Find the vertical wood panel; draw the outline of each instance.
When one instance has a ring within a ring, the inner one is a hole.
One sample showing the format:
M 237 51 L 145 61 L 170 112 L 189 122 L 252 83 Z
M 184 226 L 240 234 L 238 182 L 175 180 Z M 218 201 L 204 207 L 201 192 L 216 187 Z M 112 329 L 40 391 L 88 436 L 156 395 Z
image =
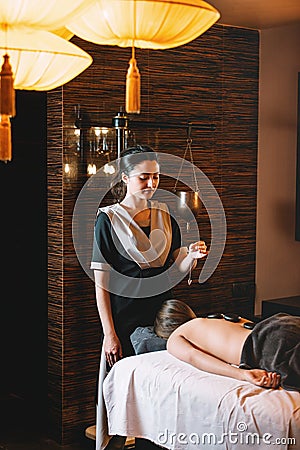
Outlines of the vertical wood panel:
M 63 196 L 62 173 L 62 117 L 63 105 L 61 88 L 49 93 L 47 97 L 47 142 L 48 162 L 47 166 L 48 180 L 48 350 L 48 387 L 49 409 L 49 426 L 55 439 L 60 440 L 63 432 L 62 410 L 63 398 L 63 315 L 64 300 L 63 295 L 63 280 L 64 276 L 62 271 L 63 251 Z

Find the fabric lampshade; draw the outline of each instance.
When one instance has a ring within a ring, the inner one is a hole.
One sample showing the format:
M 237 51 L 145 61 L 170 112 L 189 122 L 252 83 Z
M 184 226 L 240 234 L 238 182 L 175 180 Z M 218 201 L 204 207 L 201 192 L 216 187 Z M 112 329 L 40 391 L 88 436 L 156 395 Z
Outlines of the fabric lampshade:
M 214 24 L 220 17 L 220 13 L 212 6 L 201 0 L 95 0 L 81 15 L 66 23 L 67 28 L 82 39 L 101 45 L 116 45 L 122 47 L 133 47 L 153 49 L 167 49 L 183 45 L 193 40 L 202 34 Z M 129 62 L 126 80 L 126 113 L 140 113 L 140 75 L 134 55 Z
M 0 0 L 0 23 L 7 25 L 24 25 L 49 31 L 53 29 L 58 29 L 65 26 L 65 23 L 80 14 L 89 6 L 93 3 L 93 0 Z
M 199 0 L 96 0 L 84 12 L 66 25 L 72 32 L 84 40 L 103 45 L 117 45 L 121 47 L 131 47 L 134 40 L 134 46 L 139 48 L 166 49 L 186 44 L 202 34 L 220 18 L 220 14 L 215 8 L 204 1 Z
M 50 90 L 66 83 L 83 71 L 92 63 L 92 57 L 72 43 L 54 34 L 47 31 L 34 29 L 22 26 L 10 26 L 6 31 L 0 30 L 0 55 L 3 56 L 6 52 L 10 57 L 10 61 L 14 76 L 14 89 L 43 90 Z
M 64 39 L 69 40 L 75 35 L 70 30 L 65 27 L 59 27 L 61 28 L 51 30 L 51 32 L 58 35 L 58 36 L 63 38 Z
M 88 67 L 92 62 L 92 58 L 87 53 L 68 41 L 72 36 L 72 32 L 65 28 L 65 23 L 83 12 L 85 7 L 91 5 L 92 0 L 0 0 L 0 56 L 2 60 L 0 76 L 0 161 L 11 161 L 12 157 L 11 126 L 10 118 L 15 116 L 15 89 L 38 90 L 50 90 L 68 82 Z

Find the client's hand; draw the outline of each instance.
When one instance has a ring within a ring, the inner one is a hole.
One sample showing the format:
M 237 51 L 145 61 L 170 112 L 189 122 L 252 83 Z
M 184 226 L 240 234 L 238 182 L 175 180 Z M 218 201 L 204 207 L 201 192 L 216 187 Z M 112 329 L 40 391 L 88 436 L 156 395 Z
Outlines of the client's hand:
M 106 360 L 108 363 L 111 368 L 118 360 L 122 358 L 122 349 L 121 344 L 117 335 L 115 334 L 111 334 L 113 335 L 104 336 L 104 340 L 103 343 Z
M 188 249 L 190 256 L 194 259 L 198 259 L 202 258 L 208 254 L 207 247 L 204 241 L 197 241 L 197 242 L 190 244 Z
M 279 387 L 280 383 L 280 375 L 275 372 L 268 372 L 264 370 L 258 369 L 251 369 L 249 370 L 244 370 L 244 380 L 261 387 L 270 388 L 275 389 Z

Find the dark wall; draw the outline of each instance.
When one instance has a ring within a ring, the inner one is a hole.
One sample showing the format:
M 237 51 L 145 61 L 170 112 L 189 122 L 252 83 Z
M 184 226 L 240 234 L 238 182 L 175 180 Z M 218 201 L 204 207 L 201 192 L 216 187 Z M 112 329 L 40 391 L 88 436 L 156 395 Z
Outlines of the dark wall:
M 29 421 L 38 423 L 45 417 L 47 396 L 47 196 L 46 147 L 46 93 L 39 92 L 17 91 L 16 96 L 17 115 L 12 121 L 13 160 L 9 163 L 0 162 L 0 206 L 1 216 L 0 225 L 1 247 L 1 339 L 1 397 L 6 409 L 4 420 L 7 426 L 18 427 Z
M 296 212 L 295 237 L 297 241 L 300 241 L 300 73 L 298 73 L 298 100 L 297 107 L 298 105 L 297 120 L 297 160 L 296 165 L 297 163 L 296 176 Z
M 257 138 L 259 44 L 259 35 L 256 31 L 230 27 L 214 26 L 202 36 L 189 44 L 178 48 L 164 51 L 137 50 L 137 59 L 142 78 L 142 113 L 134 120 L 182 123 L 215 124 L 215 131 L 201 131 L 195 128 L 192 132 L 194 162 L 210 179 L 222 200 L 227 219 L 227 238 L 224 254 L 215 272 L 207 282 L 201 285 L 195 282 L 188 288 L 186 278 L 175 289 L 176 296 L 188 302 L 198 314 L 214 311 L 235 312 L 248 316 L 253 315 L 255 271 Z M 88 113 L 92 121 L 107 125 L 124 104 L 124 82 L 131 50 L 115 47 L 99 46 L 74 38 L 73 41 L 93 56 L 93 65 L 81 75 L 63 87 L 48 93 L 48 140 L 49 278 L 49 389 L 51 426 L 58 440 L 67 443 L 82 434 L 85 427 L 95 422 L 95 386 L 97 379 L 99 351 L 99 321 L 96 308 L 93 283 L 80 266 L 72 245 L 72 213 L 77 196 L 86 179 L 83 175 L 71 185 L 63 176 L 63 142 L 65 130 L 72 127 L 75 120 L 74 109 L 79 103 L 82 110 Z M 136 141 L 154 146 L 157 150 L 182 157 L 186 146 L 186 131 L 175 126 L 170 129 L 136 130 Z M 207 212 L 204 207 L 201 214 L 197 219 L 201 236 L 210 245 L 211 227 Z M 162 186 L 166 189 L 173 189 L 174 180 L 163 179 Z M 198 279 L 201 263 L 194 276 Z M 239 292 L 232 292 L 237 283 Z

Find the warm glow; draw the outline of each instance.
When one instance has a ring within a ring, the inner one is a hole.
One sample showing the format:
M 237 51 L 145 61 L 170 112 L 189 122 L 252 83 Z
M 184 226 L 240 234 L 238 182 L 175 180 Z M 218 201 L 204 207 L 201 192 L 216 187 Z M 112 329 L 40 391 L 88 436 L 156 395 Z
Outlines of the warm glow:
M 0 23 L 8 25 L 24 25 L 41 29 L 50 30 L 58 29 L 64 27 L 66 22 L 72 19 L 83 12 L 94 1 L 88 0 L 0 0 Z
M 108 164 L 105 164 L 103 169 L 104 173 L 111 175 L 115 173 L 115 169 L 114 166 L 111 165 L 107 163 Z
M 64 170 L 65 174 L 69 174 L 71 170 L 70 168 L 70 164 L 68 163 L 66 163 L 64 167 Z
M 78 47 L 53 33 L 21 26 L 10 27 L 4 31 L 0 29 L 0 54 L 4 55 L 6 48 L 9 55 L 15 79 L 14 84 L 14 89 L 43 90 L 50 90 L 66 83 L 77 76 L 89 66 L 92 62 L 92 58 L 88 54 Z
M 99 137 L 101 133 L 101 128 L 99 127 L 94 127 L 94 132 L 96 137 Z
M 100 137 L 101 135 L 105 136 L 109 132 L 109 128 L 103 127 L 93 127 L 94 133 L 96 137 Z
M 101 45 L 115 45 L 123 47 L 158 49 L 165 49 L 177 47 L 188 43 L 201 35 L 220 19 L 220 14 L 214 7 L 202 0 L 94 0 L 91 6 L 73 20 L 66 23 L 66 27 L 82 39 Z M 127 74 L 126 87 L 126 112 L 138 114 L 140 110 L 140 76 L 135 57 L 131 57 Z
M 208 29 L 220 18 L 220 14 L 215 8 L 204 1 L 198 0 L 96 0 L 85 12 L 66 25 L 73 33 L 85 40 L 104 45 L 117 45 L 123 47 L 131 47 L 134 39 L 134 46 L 140 48 L 165 49 L 180 46 L 189 42 L 201 35 Z
M 96 174 L 97 171 L 96 164 L 92 163 L 89 163 L 87 167 L 87 172 L 88 176 L 90 176 Z
M 72 36 L 72 32 L 65 27 L 66 23 L 84 12 L 87 7 L 91 5 L 92 0 L 0 0 L 0 59 L 4 59 L 4 64 L 1 71 L 0 96 L 1 100 L 0 111 L 0 161 L 8 161 L 12 160 L 11 149 L 10 118 L 15 115 L 14 100 L 14 89 L 39 90 L 50 90 L 69 82 L 83 71 L 92 63 L 92 59 L 87 53 L 68 41 Z
M 61 28 L 53 30 L 51 30 L 51 32 L 58 35 L 58 36 L 63 38 L 67 40 L 69 40 L 75 35 L 71 31 L 64 27 L 61 27 Z

